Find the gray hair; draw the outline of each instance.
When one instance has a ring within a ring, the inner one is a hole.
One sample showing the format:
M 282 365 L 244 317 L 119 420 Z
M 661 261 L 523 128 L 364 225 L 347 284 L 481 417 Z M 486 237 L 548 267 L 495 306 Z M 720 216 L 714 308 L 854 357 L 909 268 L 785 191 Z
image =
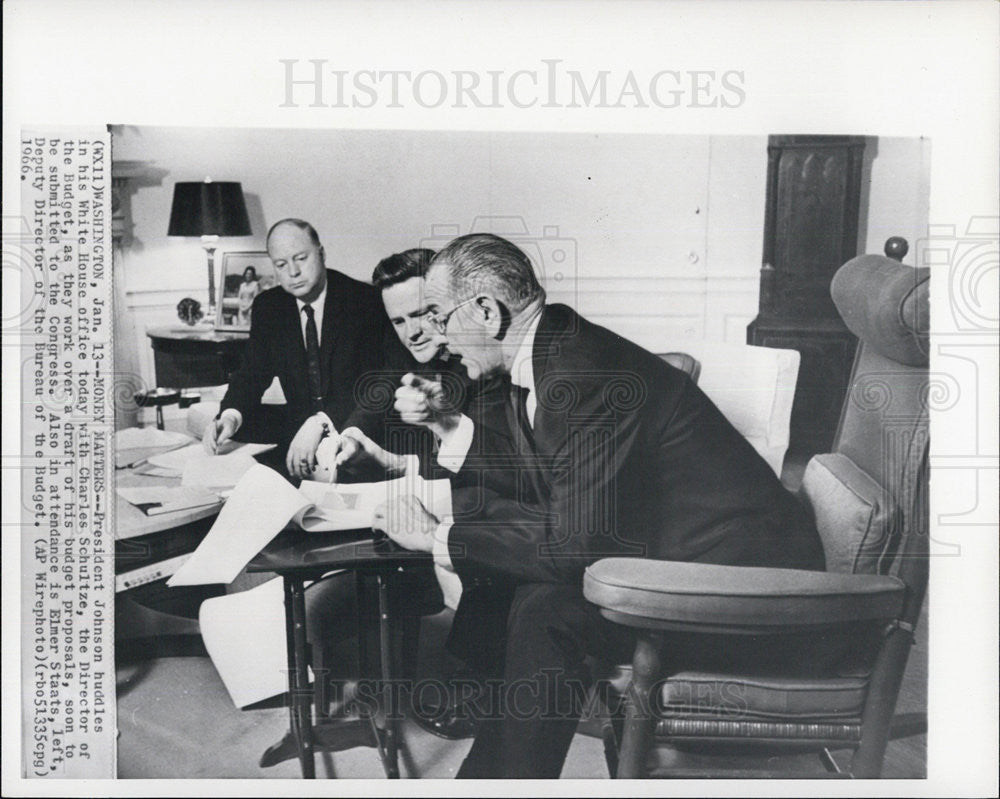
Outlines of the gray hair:
M 512 313 L 518 313 L 534 301 L 544 301 L 545 293 L 538 280 L 528 256 L 513 243 L 493 234 L 477 233 L 458 237 L 445 246 L 435 257 L 430 266 L 445 263 L 450 266 L 449 289 L 454 296 L 462 299 L 484 292 L 491 294 L 504 303 Z

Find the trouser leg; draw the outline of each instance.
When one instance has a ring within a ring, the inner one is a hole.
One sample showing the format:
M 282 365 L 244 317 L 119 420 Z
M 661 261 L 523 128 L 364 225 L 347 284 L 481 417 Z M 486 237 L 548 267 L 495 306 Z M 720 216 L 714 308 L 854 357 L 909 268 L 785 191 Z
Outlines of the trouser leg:
M 558 778 L 582 711 L 590 677 L 583 662 L 588 653 L 610 654 L 607 647 L 622 648 L 595 607 L 584 599 L 578 587 L 558 584 L 527 584 L 516 588 L 508 619 L 501 702 L 498 718 L 481 724 L 472 749 L 458 776 L 464 777 L 531 778 Z
M 375 673 L 361 674 L 356 641 L 360 629 L 369 630 L 366 639 L 378 643 L 378 612 L 375 595 L 362 607 L 358 596 L 357 575 L 352 571 L 334 575 L 313 584 L 305 590 L 307 636 L 314 653 L 322 653 L 321 657 L 314 658 L 314 663 L 321 662 L 327 671 L 326 675 L 314 674 L 316 679 L 341 680 L 378 677 Z M 393 576 L 394 584 L 400 593 L 400 625 L 417 625 L 422 616 L 439 611 L 441 604 L 440 590 L 430 569 L 418 567 Z M 367 653 L 366 661 L 374 662 L 378 651 Z

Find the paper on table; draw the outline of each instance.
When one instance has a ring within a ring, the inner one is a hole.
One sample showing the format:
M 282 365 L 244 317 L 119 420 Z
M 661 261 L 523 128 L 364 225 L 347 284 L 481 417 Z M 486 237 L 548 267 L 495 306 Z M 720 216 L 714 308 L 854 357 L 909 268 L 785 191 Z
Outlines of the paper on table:
M 115 468 L 124 468 L 153 456 L 187 445 L 194 440 L 191 436 L 179 432 L 159 430 L 155 428 L 126 428 L 115 433 Z
M 238 483 L 209 532 L 189 559 L 167 582 L 168 586 L 230 583 L 249 561 L 280 532 L 291 518 L 309 504 L 308 500 L 274 470 L 256 463 Z
M 199 624 L 206 649 L 235 705 L 240 708 L 280 694 L 287 690 L 287 655 L 285 649 L 284 602 L 282 582 L 280 577 L 243 592 L 207 599 L 200 605 Z
M 168 581 L 168 586 L 231 582 L 246 564 L 293 519 L 305 530 L 316 531 L 345 530 L 371 526 L 374 509 L 380 504 L 406 494 L 416 495 L 439 520 L 451 515 L 451 494 L 449 480 L 424 481 L 418 474 L 380 483 L 333 485 L 305 481 L 298 491 L 275 471 L 256 463 L 237 484 L 208 534 L 189 559 Z
M 193 458 L 184 464 L 181 482 L 182 486 L 193 486 L 221 490 L 233 489 L 240 480 L 257 462 L 250 456 L 240 450 L 228 455 Z
M 124 499 L 141 510 L 148 516 L 220 504 L 221 500 L 217 494 L 199 487 L 137 486 L 139 487 L 117 487 L 116 492 Z
M 116 431 L 115 436 L 115 446 L 119 449 L 126 449 L 146 447 L 151 448 L 173 446 L 192 441 L 192 437 L 184 433 L 172 431 L 160 430 L 156 428 L 140 428 L 132 427 Z
M 210 455 L 199 442 L 183 448 L 174 450 L 150 457 L 148 463 L 156 468 L 172 470 L 177 477 L 182 474 L 185 466 L 191 461 L 208 460 L 238 453 L 247 456 L 251 456 L 274 449 L 276 445 L 272 444 L 260 444 L 229 441 L 222 445 L 216 455 Z
M 452 515 L 450 482 L 446 479 L 427 481 L 417 474 L 383 482 L 348 484 L 330 484 L 304 480 L 298 490 L 312 503 L 296 515 L 296 522 L 304 529 L 310 531 L 322 531 L 345 530 L 371 526 L 374 509 L 381 504 L 407 494 L 415 495 L 439 520 Z
M 162 468 L 150 465 L 146 462 L 134 468 L 132 473 L 144 476 L 155 477 L 161 477 L 175 479 L 179 476 L 176 470 Z

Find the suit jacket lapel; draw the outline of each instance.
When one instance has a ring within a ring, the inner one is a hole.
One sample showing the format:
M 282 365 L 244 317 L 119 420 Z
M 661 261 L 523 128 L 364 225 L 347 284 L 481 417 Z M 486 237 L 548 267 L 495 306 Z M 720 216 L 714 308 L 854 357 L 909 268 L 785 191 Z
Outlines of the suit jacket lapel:
M 282 290 L 283 302 L 281 313 L 282 340 L 287 348 L 285 351 L 288 358 L 288 373 L 291 379 L 301 390 L 296 392 L 308 397 L 306 354 L 299 309 L 295 298 Z
M 571 315 L 573 311 L 563 306 L 546 305 L 543 309 L 535 337 L 532 355 L 532 362 L 536 408 L 533 421 L 534 456 L 538 467 L 529 475 L 532 486 L 539 497 L 548 497 L 550 493 L 550 483 L 553 478 L 552 469 L 553 446 L 562 445 L 560 427 L 547 409 L 551 402 L 547 395 L 555 389 L 554 382 L 562 379 L 558 370 L 559 354 L 565 337 L 572 332 L 575 321 Z M 563 409 L 553 413 L 564 413 L 571 409 Z
M 557 350 L 556 340 L 563 327 L 561 319 L 551 306 L 544 306 L 535 337 L 532 354 L 532 366 L 535 384 L 534 389 L 536 407 L 532 427 L 532 442 L 523 442 L 523 435 L 518 435 L 516 430 L 512 431 L 516 440 L 520 442 L 521 451 L 530 466 L 525 469 L 525 479 L 538 499 L 548 498 L 550 491 L 551 453 L 548 439 L 551 435 L 542 398 L 547 389 L 545 380 L 552 364 L 552 359 Z M 508 411 L 508 418 L 512 418 L 512 413 Z
M 534 388 L 536 408 L 534 418 L 534 428 L 536 447 L 545 439 L 547 395 L 551 390 L 551 382 L 559 377 L 557 373 L 549 374 L 558 357 L 559 339 L 564 330 L 565 321 L 558 312 L 559 308 L 547 305 L 543 309 L 541 318 L 537 327 L 532 355 L 532 366 L 535 384 Z

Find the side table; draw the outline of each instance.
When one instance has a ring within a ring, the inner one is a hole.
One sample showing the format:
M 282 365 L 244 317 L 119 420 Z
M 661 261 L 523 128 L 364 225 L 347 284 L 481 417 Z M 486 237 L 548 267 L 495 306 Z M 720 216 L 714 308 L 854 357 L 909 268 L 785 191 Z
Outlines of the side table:
M 204 599 L 225 593 L 221 586 L 197 586 L 167 589 L 165 581 L 195 549 L 210 529 L 221 506 L 208 506 L 149 517 L 116 494 L 115 566 L 116 580 L 115 628 L 118 660 L 126 660 L 185 654 L 204 654 L 197 617 L 200 604 Z M 129 469 L 122 469 L 115 472 L 115 487 L 162 486 L 180 486 L 180 479 L 146 476 Z
M 157 385 L 177 389 L 219 385 L 229 382 L 230 376 L 239 366 L 249 339 L 249 334 L 241 332 L 221 332 L 207 326 L 192 326 L 174 325 L 153 327 L 146 330 L 153 349 Z
M 290 702 L 290 731 L 281 741 L 269 748 L 261 758 L 262 768 L 297 755 L 304 778 L 315 779 L 315 751 L 341 751 L 358 746 L 376 747 L 387 778 L 399 778 L 397 717 L 393 685 L 400 672 L 399 656 L 393 643 L 397 627 L 397 602 L 393 589 L 393 576 L 403 567 L 432 564 L 431 556 L 402 549 L 386 538 L 375 539 L 371 529 L 325 533 L 308 533 L 290 526 L 247 565 L 248 572 L 274 572 L 283 577 Z M 357 576 L 359 592 L 358 646 L 363 676 L 375 673 L 368 661 L 370 627 L 364 623 L 366 606 L 378 602 L 378 696 L 381 713 L 372 708 L 364 719 L 323 719 L 318 710 L 325 705 L 325 676 L 322 668 L 314 668 L 315 688 L 309 691 L 310 652 L 307 640 L 304 584 L 339 570 L 353 570 Z M 317 717 L 314 724 L 312 709 L 313 693 L 316 697 Z M 374 582 L 376 598 L 370 597 L 367 585 Z M 381 726 L 377 715 L 384 716 Z

